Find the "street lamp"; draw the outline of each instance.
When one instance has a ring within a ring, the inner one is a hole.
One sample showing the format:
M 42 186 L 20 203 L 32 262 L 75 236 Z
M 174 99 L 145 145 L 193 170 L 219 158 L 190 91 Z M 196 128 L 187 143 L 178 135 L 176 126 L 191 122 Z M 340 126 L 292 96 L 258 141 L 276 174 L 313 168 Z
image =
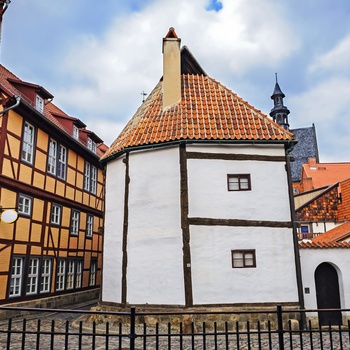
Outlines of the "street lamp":
M 18 212 L 13 208 L 2 208 L 0 205 L 0 221 L 7 223 L 14 223 L 18 218 Z

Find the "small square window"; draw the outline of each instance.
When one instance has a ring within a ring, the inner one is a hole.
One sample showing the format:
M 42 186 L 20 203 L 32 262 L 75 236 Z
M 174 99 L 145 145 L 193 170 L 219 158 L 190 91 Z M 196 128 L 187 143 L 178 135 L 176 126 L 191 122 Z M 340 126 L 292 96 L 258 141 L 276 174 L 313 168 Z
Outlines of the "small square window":
M 18 200 L 18 213 L 21 214 L 28 216 L 30 216 L 31 215 L 32 199 L 33 198 L 20 194 Z
M 251 190 L 251 181 L 250 174 L 227 174 L 228 191 L 244 191 Z
M 256 261 L 255 250 L 233 250 L 231 251 L 232 261 L 232 267 L 235 268 L 249 268 L 256 267 Z

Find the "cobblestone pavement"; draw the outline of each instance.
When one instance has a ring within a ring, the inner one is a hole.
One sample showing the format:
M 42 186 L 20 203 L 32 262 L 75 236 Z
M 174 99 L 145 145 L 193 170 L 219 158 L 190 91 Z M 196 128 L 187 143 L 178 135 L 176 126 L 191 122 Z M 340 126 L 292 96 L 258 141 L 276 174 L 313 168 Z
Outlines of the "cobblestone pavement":
M 26 350 L 58 350 L 67 349 L 71 350 L 90 349 L 100 350 L 104 349 L 115 350 L 130 349 L 129 326 L 99 324 L 95 326 L 86 322 L 86 316 L 66 313 L 46 313 L 24 317 L 13 318 L 11 322 L 12 333 L 9 341 L 7 330 L 9 326 L 9 320 L 0 322 L 0 349 L 17 350 L 21 349 Z M 138 336 L 135 340 L 135 349 L 142 350 L 182 349 L 187 350 L 227 350 L 257 350 L 269 350 L 280 349 L 278 333 L 269 334 L 252 330 L 249 336 L 242 331 L 238 336 L 234 331 L 227 335 L 219 333 L 215 334 L 208 332 L 204 335 L 199 331 L 193 334 L 186 334 L 180 335 L 177 331 L 160 326 L 158 330 L 154 327 L 136 327 L 136 332 Z M 340 331 L 336 329 L 326 330 L 320 331 L 298 333 L 284 333 L 285 350 L 301 349 L 310 350 L 350 350 L 350 334 L 349 330 Z M 24 329 L 26 333 L 24 337 L 22 333 Z

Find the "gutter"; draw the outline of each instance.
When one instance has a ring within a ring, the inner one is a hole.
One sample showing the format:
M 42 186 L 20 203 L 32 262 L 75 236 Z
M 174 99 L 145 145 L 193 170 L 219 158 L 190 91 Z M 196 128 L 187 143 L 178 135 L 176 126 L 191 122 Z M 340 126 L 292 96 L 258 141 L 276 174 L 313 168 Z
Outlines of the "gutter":
M 14 96 L 16 100 L 16 103 L 13 105 L 1 111 L 0 110 L 0 115 L 2 115 L 8 111 L 13 109 L 17 107 L 20 103 L 21 102 L 21 98 L 19 96 L 15 95 Z
M 186 140 L 166 141 L 161 143 L 136 146 L 127 147 L 107 157 L 99 160 L 103 165 L 110 161 L 117 158 L 123 154 L 135 151 L 158 148 L 159 147 L 169 147 L 182 144 L 226 144 L 224 145 L 240 144 L 285 144 L 286 149 L 288 150 L 294 147 L 297 142 L 296 140 L 287 141 L 285 140 L 282 141 L 268 140 L 218 140 L 212 139 L 214 140 Z

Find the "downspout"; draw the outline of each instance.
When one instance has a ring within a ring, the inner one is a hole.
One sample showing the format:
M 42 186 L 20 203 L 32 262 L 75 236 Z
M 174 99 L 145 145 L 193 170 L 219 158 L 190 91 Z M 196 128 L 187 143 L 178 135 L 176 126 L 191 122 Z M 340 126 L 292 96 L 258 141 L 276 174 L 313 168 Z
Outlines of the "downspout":
M 10 110 L 14 109 L 15 108 L 19 105 L 21 100 L 19 96 L 15 95 L 16 103 L 13 105 L 1 111 L 0 110 L 0 115 L 4 114 L 5 113 Z
M 286 166 L 288 183 L 289 197 L 291 213 L 291 217 L 293 233 L 294 254 L 295 260 L 296 274 L 298 293 L 299 302 L 301 311 L 305 309 L 303 289 L 302 276 L 300 256 L 298 240 L 296 219 L 295 212 L 295 206 L 294 202 L 293 189 L 291 175 L 291 167 L 290 162 L 291 156 L 286 154 Z M 301 312 L 301 321 L 302 329 L 306 328 L 305 312 Z

